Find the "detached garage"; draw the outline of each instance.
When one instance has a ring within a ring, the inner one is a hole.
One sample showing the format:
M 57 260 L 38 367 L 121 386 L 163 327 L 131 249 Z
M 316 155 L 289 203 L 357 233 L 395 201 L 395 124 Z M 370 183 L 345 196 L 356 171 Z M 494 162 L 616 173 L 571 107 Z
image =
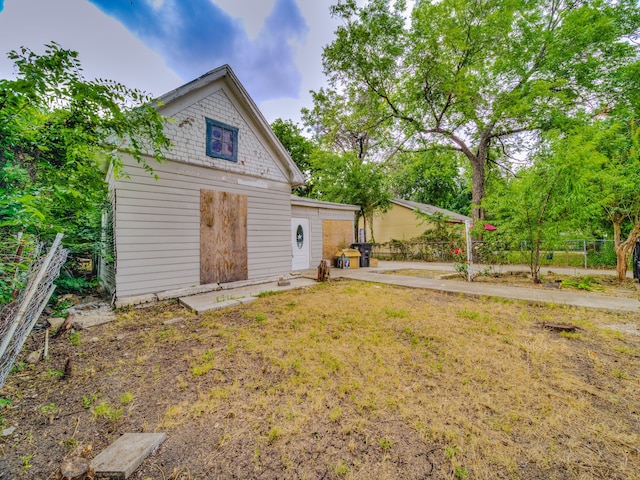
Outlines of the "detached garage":
M 293 266 L 292 188 L 304 183 L 304 177 L 277 138 L 251 98 L 228 66 L 223 66 L 161 97 L 158 110 L 174 120 L 165 128 L 173 144 L 165 163 L 152 163 L 157 180 L 130 157 L 123 158 L 126 177 L 115 178 L 111 171 L 107 177 L 112 197 L 112 210 L 105 220 L 105 228 L 113 248 L 113 258 L 101 261 L 100 276 L 119 304 L 142 302 L 163 291 L 165 297 L 178 290 L 205 291 L 220 283 L 250 280 L 288 274 Z M 298 259 L 298 267 L 308 268 L 320 259 L 323 231 L 319 206 L 295 205 L 297 216 L 308 219 L 306 236 L 310 239 L 309 262 Z M 336 220 L 353 223 L 353 206 L 332 206 Z

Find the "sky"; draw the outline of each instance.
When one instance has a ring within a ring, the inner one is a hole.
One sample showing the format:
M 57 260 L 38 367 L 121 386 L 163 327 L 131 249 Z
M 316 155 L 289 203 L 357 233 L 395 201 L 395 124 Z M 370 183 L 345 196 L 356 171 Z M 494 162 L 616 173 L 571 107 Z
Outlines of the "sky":
M 23 46 L 42 54 L 44 44 L 55 41 L 64 48 L 78 51 L 86 78 L 104 78 L 118 81 L 129 87 L 141 89 L 155 96 L 159 96 L 224 64 L 229 64 L 269 122 L 281 118 L 300 122 L 300 108 L 312 106 L 309 90 L 317 90 L 326 85 L 321 63 L 322 48 L 331 42 L 338 22 L 329 15 L 329 7 L 335 0 L 0 0 L 0 78 L 15 78 L 13 64 L 5 54 Z

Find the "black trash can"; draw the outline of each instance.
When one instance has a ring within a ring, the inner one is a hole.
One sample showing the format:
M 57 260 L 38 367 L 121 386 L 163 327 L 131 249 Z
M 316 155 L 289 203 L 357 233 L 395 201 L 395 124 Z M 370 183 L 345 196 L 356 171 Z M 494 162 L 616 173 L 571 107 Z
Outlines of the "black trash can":
M 370 259 L 372 248 L 372 243 L 353 243 L 350 248 L 356 249 L 361 253 L 360 262 L 360 267 L 370 267 Z
M 633 268 L 633 277 L 634 279 L 638 279 L 640 282 L 640 241 L 638 241 L 635 245 L 633 252 L 632 266 Z

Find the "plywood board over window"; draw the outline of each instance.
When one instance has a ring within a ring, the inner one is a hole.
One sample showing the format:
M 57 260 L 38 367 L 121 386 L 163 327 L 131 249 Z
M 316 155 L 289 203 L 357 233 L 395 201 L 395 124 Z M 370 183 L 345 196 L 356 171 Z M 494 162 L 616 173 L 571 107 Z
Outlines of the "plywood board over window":
M 222 283 L 248 279 L 247 236 L 247 196 L 227 192 L 201 189 L 200 194 L 200 284 Z

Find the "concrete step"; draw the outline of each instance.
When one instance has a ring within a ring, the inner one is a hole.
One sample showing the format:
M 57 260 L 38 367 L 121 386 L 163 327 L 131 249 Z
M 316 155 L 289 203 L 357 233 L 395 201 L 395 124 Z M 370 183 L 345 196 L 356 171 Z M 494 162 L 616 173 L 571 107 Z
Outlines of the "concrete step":
M 148 455 L 152 453 L 166 438 L 166 433 L 125 433 L 92 460 L 91 467 L 95 472 L 95 478 L 108 478 L 112 480 L 125 480 L 129 477 Z

